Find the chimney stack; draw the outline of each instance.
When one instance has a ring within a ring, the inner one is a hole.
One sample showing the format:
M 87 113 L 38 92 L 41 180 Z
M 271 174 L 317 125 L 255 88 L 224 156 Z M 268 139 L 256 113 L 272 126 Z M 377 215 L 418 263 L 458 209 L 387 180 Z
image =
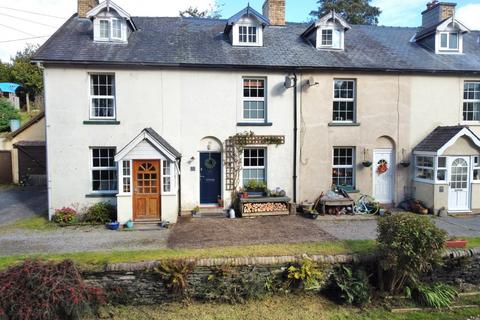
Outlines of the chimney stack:
M 284 26 L 285 24 L 285 14 L 286 0 L 265 0 L 264 4 L 263 5 L 263 15 L 269 19 L 270 20 L 270 24 L 276 26 Z
M 434 0 L 431 2 L 427 3 L 427 9 L 422 12 L 422 28 L 428 28 L 435 25 L 444 20 L 454 16 L 455 12 L 456 3 L 446 2 L 439 2 L 438 0 Z
M 99 4 L 99 1 L 97 0 L 78 0 L 78 17 L 82 18 L 86 18 L 86 13 L 95 7 Z

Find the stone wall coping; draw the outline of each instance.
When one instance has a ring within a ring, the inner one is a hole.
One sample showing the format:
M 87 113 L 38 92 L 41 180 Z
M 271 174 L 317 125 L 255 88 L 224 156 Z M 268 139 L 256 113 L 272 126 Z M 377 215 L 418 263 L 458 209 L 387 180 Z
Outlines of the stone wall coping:
M 285 265 L 285 264 L 301 262 L 303 259 L 308 258 L 316 262 L 328 264 L 365 262 L 375 260 L 378 256 L 374 253 L 368 254 L 357 254 L 335 255 L 319 255 L 283 256 L 251 257 L 236 257 L 214 258 L 188 259 L 182 259 L 194 263 L 198 267 L 215 267 L 227 265 L 230 266 L 266 266 Z M 145 262 L 107 264 L 104 271 L 119 272 L 127 271 L 128 272 L 147 270 L 157 268 L 162 261 L 149 261 Z M 442 255 L 443 258 L 456 259 L 467 257 L 480 256 L 480 247 L 468 249 L 446 249 Z

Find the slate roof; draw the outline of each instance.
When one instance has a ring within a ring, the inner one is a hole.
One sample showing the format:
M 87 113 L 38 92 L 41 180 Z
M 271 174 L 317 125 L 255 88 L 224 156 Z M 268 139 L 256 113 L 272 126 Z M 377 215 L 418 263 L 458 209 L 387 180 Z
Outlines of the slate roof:
M 227 20 L 172 17 L 131 17 L 140 30 L 131 34 L 128 44 L 100 43 L 93 42 L 92 21 L 73 16 L 40 48 L 33 59 L 37 61 L 64 63 L 161 66 L 166 67 L 202 67 L 245 68 L 318 69 L 423 72 L 480 73 L 480 31 L 472 32 L 464 36 L 464 55 L 437 55 L 430 50 L 410 41 L 421 28 L 414 28 L 353 25 L 351 30 L 345 33 L 345 51 L 327 51 L 317 50 L 300 35 L 308 28 L 310 24 L 296 23 L 287 23 L 285 27 L 269 26 L 264 29 L 264 47 L 233 47 L 224 32 Z
M 172 146 L 163 138 L 152 128 L 145 128 L 144 131 L 145 131 L 152 136 L 155 140 L 164 147 L 170 152 L 178 159 L 181 158 L 181 153 L 179 152 Z
M 461 131 L 466 128 L 475 136 L 477 136 L 466 126 L 439 126 L 433 131 L 421 142 L 416 146 L 414 150 L 417 151 L 432 152 L 436 152 L 440 149 Z

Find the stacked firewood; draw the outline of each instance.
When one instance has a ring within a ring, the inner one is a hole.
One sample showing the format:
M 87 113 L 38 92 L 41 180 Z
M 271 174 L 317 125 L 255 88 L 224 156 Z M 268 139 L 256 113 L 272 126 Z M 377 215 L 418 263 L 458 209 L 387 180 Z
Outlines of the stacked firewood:
M 243 212 L 246 213 L 252 213 L 271 212 L 284 211 L 288 211 L 288 209 L 287 204 L 283 203 L 246 203 L 244 204 L 243 205 Z

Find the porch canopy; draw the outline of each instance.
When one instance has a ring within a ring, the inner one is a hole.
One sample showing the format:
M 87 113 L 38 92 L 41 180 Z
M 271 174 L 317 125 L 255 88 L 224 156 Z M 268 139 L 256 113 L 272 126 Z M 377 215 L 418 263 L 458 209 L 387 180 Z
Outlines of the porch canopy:
M 480 138 L 467 126 L 439 126 L 414 148 L 415 172 L 415 180 L 423 182 L 436 183 L 442 184 L 448 180 L 448 169 L 449 167 L 447 159 L 448 157 L 452 158 L 462 156 L 466 158 L 471 165 L 472 171 L 472 180 L 477 181 L 480 170 Z

